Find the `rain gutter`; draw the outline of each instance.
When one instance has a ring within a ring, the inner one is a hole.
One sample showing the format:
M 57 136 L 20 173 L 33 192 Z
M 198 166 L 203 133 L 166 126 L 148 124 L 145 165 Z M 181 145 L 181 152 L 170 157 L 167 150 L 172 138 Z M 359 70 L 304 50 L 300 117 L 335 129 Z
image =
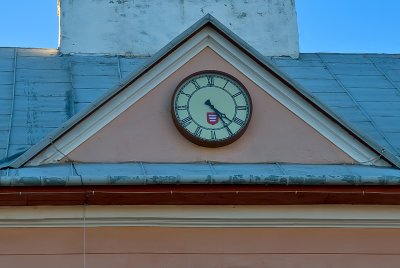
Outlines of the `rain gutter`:
M 127 185 L 131 186 L 150 185 L 265 185 L 288 186 L 381 186 L 400 185 L 400 176 L 375 176 L 343 175 L 271 175 L 249 174 L 237 174 L 233 175 L 221 174 L 204 174 L 198 175 L 188 174 L 186 175 L 145 175 L 123 176 L 25 176 L 5 175 L 0 177 L 0 186 L 10 187 L 23 186 L 27 187 L 48 186 L 118 186 Z

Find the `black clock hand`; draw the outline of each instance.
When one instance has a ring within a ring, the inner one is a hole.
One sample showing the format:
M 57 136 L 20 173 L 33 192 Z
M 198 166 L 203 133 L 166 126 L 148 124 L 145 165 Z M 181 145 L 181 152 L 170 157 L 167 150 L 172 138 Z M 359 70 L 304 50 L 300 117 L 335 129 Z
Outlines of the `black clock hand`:
M 205 100 L 205 104 L 209 106 L 213 111 L 217 113 L 218 116 L 222 119 L 224 118 L 230 121 L 231 122 L 233 121 L 231 120 L 223 113 L 222 113 L 214 107 L 211 103 L 209 99 L 206 102 Z
M 224 119 L 226 119 L 232 122 L 226 115 L 222 113 L 214 107 L 211 103 L 209 99 L 205 101 L 205 104 L 211 108 L 217 115 L 221 120 L 224 126 L 227 130 L 230 135 L 234 135 L 233 134 L 229 128 L 227 123 L 226 123 Z

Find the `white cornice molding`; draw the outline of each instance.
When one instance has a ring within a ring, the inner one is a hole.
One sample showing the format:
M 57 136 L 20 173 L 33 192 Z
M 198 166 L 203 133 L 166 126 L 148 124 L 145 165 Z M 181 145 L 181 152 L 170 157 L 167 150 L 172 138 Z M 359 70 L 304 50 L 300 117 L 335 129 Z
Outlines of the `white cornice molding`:
M 320 205 L 306 206 L 301 206 L 165 206 L 82 206 L 60 207 L 0 207 L 0 228 L 17 227 L 104 227 L 112 226 L 149 227 L 233 227 L 296 228 L 400 228 L 400 208 L 396 206 L 365 206 L 343 205 Z
M 210 48 L 231 64 L 274 98 L 321 134 L 360 164 L 384 166 L 391 166 L 385 161 L 380 159 L 380 156 L 357 140 L 341 127 L 313 107 L 305 100 L 285 85 L 264 68 L 254 61 L 233 44 L 210 27 L 207 27 L 193 36 L 132 84 L 127 87 L 108 102 L 70 130 L 64 136 L 57 140 L 26 164 L 28 166 L 32 166 L 58 162 L 123 112 L 199 53 L 206 47 Z

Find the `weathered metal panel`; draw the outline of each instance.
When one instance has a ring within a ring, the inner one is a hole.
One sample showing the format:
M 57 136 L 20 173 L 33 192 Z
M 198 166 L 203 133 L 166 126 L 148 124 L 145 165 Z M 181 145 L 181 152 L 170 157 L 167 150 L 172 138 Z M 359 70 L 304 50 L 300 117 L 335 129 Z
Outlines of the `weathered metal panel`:
M 0 58 L 3 59 L 14 58 L 15 53 L 15 49 L 17 48 L 6 48 L 2 47 L 1 49 L 0 47 Z
M 14 72 L 12 71 L 0 71 L 0 85 L 12 85 L 14 82 Z
M 0 115 L 9 114 L 11 113 L 12 101 L 10 100 L 6 100 L 0 99 Z
M 145 64 L 150 58 L 150 57 L 133 58 L 129 58 L 121 57 L 119 59 L 120 68 L 122 72 L 132 72 L 136 70 Z
M 335 113 L 341 118 L 345 120 L 346 122 L 357 123 L 355 122 L 371 121 L 369 118 L 365 116 L 365 114 L 361 111 L 359 107 L 355 106 L 351 107 L 342 107 L 339 109 L 334 109 Z
M 1 148 L 5 148 L 7 146 L 8 140 L 8 131 L 6 130 L 0 130 L 0 146 Z
M 400 70 L 400 62 L 378 62 L 380 63 L 376 63 L 376 66 L 381 69 L 385 71 L 386 70 Z
M 64 56 L 68 57 L 71 63 L 91 63 L 95 64 L 100 63 L 109 64 L 113 64 L 117 62 L 117 58 L 116 56 L 108 55 L 87 55 L 77 54 L 74 54 L 70 55 L 64 55 Z
M 2 147 L 1 146 L 0 144 L 0 159 L 6 158 L 7 157 L 6 153 L 7 155 L 7 149 Z
M 375 63 L 395 63 L 400 64 L 400 54 L 366 54 L 366 58 L 367 57 L 372 61 Z
M 122 72 L 121 75 L 122 80 L 127 79 L 131 76 L 132 72 L 130 71 L 125 71 L 127 72 Z
M 9 147 L 9 151 L 8 156 L 9 156 L 26 151 L 27 150 L 33 145 L 29 144 L 19 144 L 13 145 L 15 144 L 10 144 Z
M 71 71 L 73 75 L 96 75 L 113 76 L 117 76 L 119 75 L 118 70 L 118 65 L 117 58 L 115 58 L 115 62 L 109 63 L 110 62 L 105 63 L 100 61 L 95 63 L 89 62 L 72 62 L 71 65 Z
M 80 103 L 75 103 L 75 109 L 76 113 L 77 113 L 86 108 L 92 103 L 90 102 L 78 102 Z
M 16 96 L 33 96 L 38 98 L 43 97 L 62 97 L 69 96 L 72 89 L 72 84 L 69 82 L 65 82 L 57 83 L 59 82 L 49 83 L 36 83 L 20 82 L 16 82 L 15 92 Z
M 12 128 L 12 133 L 11 137 L 10 144 L 17 145 L 33 145 L 56 129 L 57 128 L 40 127 L 38 128 L 34 126 L 16 126 Z
M 329 63 L 360 63 L 358 64 L 367 63 L 371 63 L 371 61 L 362 54 L 328 54 L 320 53 L 318 54 L 324 62 Z
M 384 138 L 379 132 L 376 127 L 372 122 L 368 122 L 364 121 L 362 122 L 358 122 L 355 124 L 354 125 L 356 129 L 360 131 L 361 134 L 369 137 L 374 141 L 380 144 L 383 148 L 388 149 L 390 150 L 390 146 Z
M 119 76 L 115 75 L 116 76 L 112 76 L 90 75 L 74 75 L 73 78 L 73 87 L 76 88 L 85 88 L 89 89 L 104 88 L 110 88 L 114 87 L 118 84 L 119 80 Z
M 385 132 L 392 133 L 400 133 L 400 116 L 372 116 L 372 118 L 379 129 Z
M 54 128 L 58 127 L 67 120 L 70 119 L 68 115 L 65 111 L 59 112 L 40 111 L 36 110 L 18 111 L 18 110 L 13 113 L 13 127 L 19 126 L 22 127 L 31 126 L 35 128 L 50 127 Z
M 381 76 L 363 76 L 341 75 L 337 75 L 337 77 L 342 84 L 346 87 L 355 87 L 360 88 L 358 87 L 373 88 L 393 88 L 393 86 L 383 75 Z
M 394 88 L 385 89 L 365 88 L 347 88 L 348 92 L 352 95 L 355 100 L 359 102 L 371 101 L 380 102 L 385 102 L 389 100 L 398 100 L 400 97 L 400 91 Z
M 0 130 L 8 131 L 8 130 L 10 126 L 10 115 L 6 114 L 0 114 Z
M 345 88 L 344 90 L 337 81 L 338 80 L 332 79 L 293 79 L 301 85 L 308 91 L 313 93 L 320 92 L 345 92 Z
M 13 70 L 14 66 L 14 58 L 4 58 L 0 57 L 0 72 Z
M 52 57 L 34 56 L 30 56 L 28 57 L 19 55 L 21 53 L 19 53 L 17 58 L 17 69 L 26 69 L 47 70 L 67 70 L 68 66 L 67 58 L 65 57 Z
M 335 74 L 356 75 L 381 75 L 381 72 L 372 64 L 356 64 L 336 63 L 331 63 L 327 64 L 328 68 Z
M 396 153 L 399 157 L 400 155 L 400 144 L 399 133 L 395 132 L 396 133 L 389 132 L 387 133 L 385 133 L 386 138 L 388 139 L 396 150 Z
M 77 88 L 75 94 L 75 102 L 84 102 L 86 103 L 91 102 L 93 101 L 107 92 L 108 89 L 107 88 L 89 89 L 81 89 Z
M 299 55 L 299 59 L 305 61 L 311 60 L 314 61 L 321 61 L 321 60 L 318 54 L 316 53 L 302 53 Z M 290 59 L 289 57 L 285 57 L 283 58 Z
M 375 101 L 367 102 L 359 102 L 360 106 L 364 108 L 368 113 L 369 114 L 375 116 L 400 116 L 400 98 L 397 98 L 397 100 L 394 99 L 390 101 L 382 102 L 373 102 Z
M 391 80 L 396 82 L 400 82 L 400 69 L 396 70 L 387 70 L 385 71 L 385 75 Z
M 323 67 L 281 67 L 280 69 L 287 73 L 290 77 L 294 79 L 298 78 L 309 79 L 333 79 L 332 75 Z
M 272 60 L 273 63 L 280 67 L 324 67 L 324 64 L 318 58 L 315 60 L 303 60 L 303 58 L 301 55 L 300 58 L 296 60 L 291 59 L 287 58 L 288 59 L 282 58 L 273 57 Z
M 13 93 L 13 85 L 0 85 L 0 99 L 6 100 L 8 99 L 12 99 Z
M 48 70 L 28 69 L 18 69 L 16 73 L 16 82 L 38 83 L 61 82 L 70 82 L 70 75 L 67 70 Z
M 0 130 L 4 131 L 8 131 L 10 124 L 10 115 L 8 114 L 0 114 Z
M 335 92 L 321 92 L 317 93 L 313 93 L 313 95 L 317 97 L 321 102 L 325 104 L 329 107 L 331 106 L 334 107 L 353 107 L 357 106 L 355 104 L 347 93 Z
M 67 111 L 68 105 L 69 105 L 67 97 L 44 97 L 38 98 L 34 96 L 16 96 L 15 98 L 14 111 L 24 111 L 28 110 L 39 111 L 56 111 L 63 112 Z

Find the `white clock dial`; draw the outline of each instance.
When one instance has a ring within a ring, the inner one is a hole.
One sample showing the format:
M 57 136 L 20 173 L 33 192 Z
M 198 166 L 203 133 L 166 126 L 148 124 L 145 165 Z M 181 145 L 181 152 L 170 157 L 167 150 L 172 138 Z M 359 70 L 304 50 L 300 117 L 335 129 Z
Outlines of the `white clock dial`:
M 236 140 L 243 134 L 249 123 L 251 116 L 251 100 L 247 91 L 241 83 L 231 76 L 220 72 L 212 71 L 207 71 L 195 74 L 187 78 L 178 86 L 173 97 L 172 104 L 172 113 L 175 124 L 180 132 L 191 141 L 199 145 L 210 147 L 217 147 L 226 145 Z

